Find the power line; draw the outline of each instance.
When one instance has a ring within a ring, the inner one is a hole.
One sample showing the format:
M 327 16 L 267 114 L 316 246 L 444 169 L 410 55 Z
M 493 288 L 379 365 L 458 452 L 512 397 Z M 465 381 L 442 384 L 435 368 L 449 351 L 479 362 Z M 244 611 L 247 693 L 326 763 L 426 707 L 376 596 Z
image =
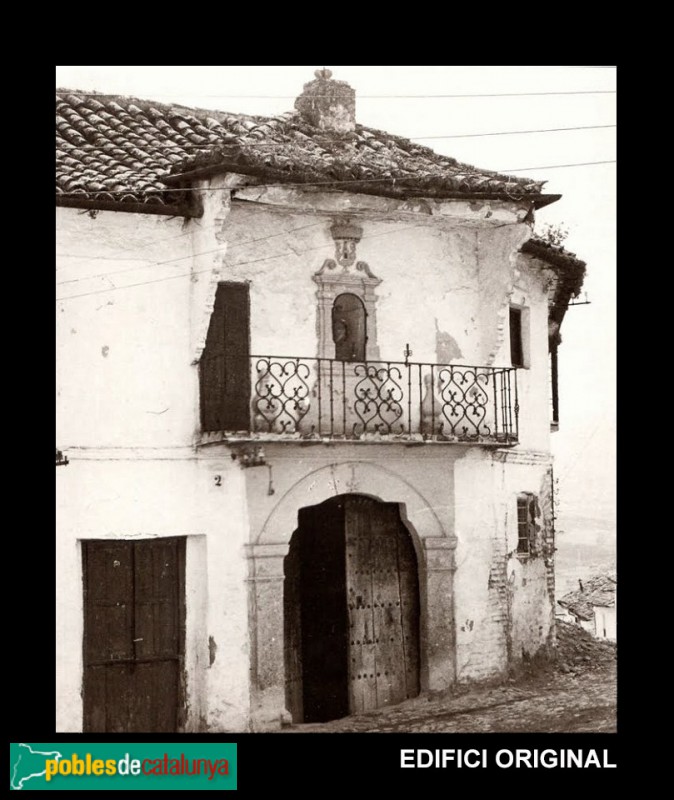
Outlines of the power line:
M 258 184 L 254 186 L 275 186 L 296 187 L 319 186 L 352 185 L 366 183 L 385 183 L 390 182 L 395 186 L 396 182 L 403 187 L 408 180 L 418 180 L 417 176 L 406 176 L 374 178 L 356 178 L 349 180 L 338 180 L 291 182 L 275 182 Z M 188 192 L 184 187 L 174 188 L 170 187 L 145 191 L 140 191 L 131 187 L 123 190 L 99 190 L 95 191 L 87 190 L 65 193 L 61 196 L 70 198 L 85 197 L 92 197 L 96 199 L 101 199 L 100 195 L 110 195 L 119 194 L 123 195 L 136 194 L 164 194 L 174 192 Z M 489 173 L 497 174 L 545 169 L 553 169 L 586 166 L 601 164 L 616 163 L 615 159 L 598 161 L 519 168 L 480 170 L 472 168 L 466 171 L 466 175 L 479 177 Z M 213 187 L 207 191 L 232 191 L 232 187 Z M 508 187 L 516 192 L 518 184 L 513 184 Z M 459 168 L 467 165 L 455 165 Z
M 600 417 L 592 431 L 587 437 L 577 452 L 576 456 L 570 466 L 569 465 L 563 474 L 559 479 L 559 484 L 560 489 L 566 479 L 571 473 L 582 456 L 586 451 L 600 428 L 605 422 L 605 417 Z M 604 409 L 606 406 L 606 402 L 603 407 Z
M 391 135 L 390 138 L 401 139 L 411 141 L 419 141 L 458 138 L 471 138 L 489 136 L 531 134 L 611 128 L 616 128 L 617 124 L 600 124 L 596 125 L 575 126 L 546 129 L 537 129 L 475 133 L 419 136 L 411 136 Z M 169 141 L 165 143 L 142 142 L 146 146 L 159 150 L 169 147 L 177 148 L 182 151 L 205 150 L 216 148 L 230 147 L 236 149 L 243 147 L 248 149 L 287 148 L 289 143 L 283 142 L 232 142 L 224 140 L 215 142 L 210 141 L 202 144 L 193 144 L 183 145 L 177 142 Z M 99 149 L 99 145 L 87 142 L 73 146 L 78 148 L 87 147 Z
M 190 259 L 217 252 L 221 249 L 219 247 L 210 250 L 170 259 L 142 264 L 120 270 L 116 270 L 83 277 L 58 281 L 55 285 L 61 285 L 80 282 L 84 280 L 91 280 L 99 278 L 107 278 L 111 275 L 114 275 L 142 269 L 146 269 Z M 97 294 L 117 289 L 130 288 L 147 284 L 186 276 L 211 271 L 209 270 L 200 271 L 173 276 L 167 276 L 160 278 L 119 287 L 114 287 L 65 297 L 61 298 L 57 298 L 57 301 L 87 296 L 91 294 Z M 278 233 L 229 245 L 229 250 L 238 247 L 244 246 L 269 239 L 317 226 L 324 223 L 321 221 L 287 231 L 283 231 Z M 615 160 L 609 161 L 586 162 L 582 163 L 561 165 L 550 165 L 542 167 L 535 167 L 519 168 L 516 170 L 501 170 L 502 172 L 519 171 L 586 166 L 601 164 L 616 163 Z M 187 236 L 192 236 L 194 232 L 190 231 L 178 235 L 164 238 L 150 242 L 141 247 L 145 247 Z M 277 255 L 251 261 L 238 262 L 232 266 L 239 266 L 280 257 L 287 254 L 287 253 Z M 326 183 L 330 185 L 337 183 L 353 183 L 353 181 L 331 181 Z M 204 226 L 203 231 L 221 224 L 215 222 L 212 226 Z M 309 185 L 322 185 L 319 183 L 312 183 L 308 184 L 289 184 L 298 186 Z M 381 182 L 394 179 L 368 179 Z M 164 191 L 184 191 L 184 189 L 167 189 Z M 230 189 L 223 187 L 219 189 L 223 191 L 231 191 Z M 318 247 L 309 249 L 312 250 L 321 249 L 324 245 Z M 125 189 L 123 193 L 127 194 L 130 191 Z M 135 250 L 135 248 L 126 248 L 130 251 Z M 374 234 L 376 236 L 386 234 Z M 298 252 L 309 252 L 307 250 Z
M 198 253 L 192 253 L 186 256 L 179 257 L 162 261 L 149 262 L 136 266 L 83 277 L 57 281 L 56 286 L 60 285 L 98 278 L 106 278 L 111 275 L 119 274 L 140 269 L 146 269 L 167 264 L 211 254 L 220 251 L 224 245 L 216 248 Z M 324 220 L 266 236 L 237 243 L 228 243 L 227 248 L 228 252 L 234 248 L 256 243 L 280 236 L 289 234 L 310 228 L 324 225 Z
M 56 302 L 84 297 L 92 295 L 141 286 L 201 274 L 209 273 L 213 271 L 212 267 L 207 269 L 189 272 L 171 276 L 166 276 L 123 286 L 117 286 L 64 297 L 56 298 Z M 238 262 L 231 264 L 225 263 L 225 266 L 232 268 L 279 258 L 285 257 L 291 254 L 287 251 L 276 255 Z M 363 236 L 361 240 L 379 237 L 401 232 L 419 227 L 415 225 L 390 231 L 386 231 L 368 236 Z M 309 252 L 325 249 L 328 245 L 323 244 L 319 246 L 302 250 L 293 251 L 294 255 L 298 255 Z M 203 255 L 215 252 L 220 248 L 216 248 L 215 250 L 193 255 Z M 154 262 L 158 264 L 162 262 Z
M 103 277 L 107 275 L 142 269 L 154 266 L 155 262 L 147 263 L 147 259 L 127 257 L 123 258 L 85 255 L 74 253 L 55 253 L 56 257 L 84 259 L 88 261 L 99 260 L 108 262 L 117 261 L 141 261 L 145 263 L 126 269 L 118 270 L 95 276 L 87 277 Z M 220 219 L 212 224 L 200 226 L 196 231 L 191 229 L 179 234 L 150 240 L 144 244 L 124 248 L 118 252 L 122 253 L 127 252 L 134 253 L 140 250 L 167 242 L 183 238 L 187 236 L 193 237 L 195 233 L 209 230 L 222 225 L 224 220 Z M 268 213 L 268 209 L 251 205 L 247 208 L 247 212 Z M 261 237 L 260 239 L 248 240 L 244 242 L 229 245 L 230 248 L 244 245 L 272 237 Z M 80 278 L 61 281 L 55 285 L 88 279 L 89 278 Z M 64 268 L 56 267 L 57 272 Z
M 192 258 L 217 252 L 219 248 L 158 262 L 131 258 L 119 258 L 100 256 L 90 256 L 73 253 L 55 253 L 58 258 L 78 258 L 87 260 L 118 261 L 144 261 L 136 266 L 60 281 L 57 281 L 55 285 L 73 283 L 120 274 L 141 269 L 147 269 Z M 301 230 L 324 225 L 324 220 L 266 236 L 235 243 L 227 243 L 229 252 L 236 247 L 241 247 Z M 193 236 L 196 231 L 189 231 L 170 237 L 166 237 L 151 241 L 141 247 L 161 244 L 168 241 L 186 236 Z M 247 211 L 257 211 L 269 214 L 269 208 L 258 208 L 253 205 L 248 205 Z M 198 231 L 204 231 L 222 225 L 221 221 L 215 224 L 201 227 Z M 408 215 L 416 218 L 416 213 L 398 211 L 399 215 Z M 134 251 L 134 247 L 126 248 L 119 252 Z
M 500 170 L 503 172 L 518 172 L 538 170 L 577 167 L 606 164 L 616 163 L 616 160 L 605 160 L 601 161 L 586 162 L 558 165 L 548 165 L 537 167 L 515 168 L 516 169 Z
M 617 124 L 604 124 L 598 125 L 579 126 L 545 129 L 539 129 L 512 131 L 505 131 L 489 133 L 458 134 L 446 135 L 440 135 L 417 137 L 406 137 L 413 141 L 433 139 L 466 138 L 490 136 L 496 136 L 522 134 L 529 134 L 553 132 L 571 131 L 597 129 L 604 128 L 615 128 Z
M 417 176 L 404 176 L 402 177 L 394 177 L 365 179 L 337 180 L 317 182 L 295 183 L 275 183 L 263 184 L 266 186 L 312 186 L 346 184 L 374 182 L 378 182 L 383 183 L 390 180 L 394 185 L 397 183 L 404 187 L 406 180 L 415 180 Z M 485 170 L 479 170 L 472 168 L 465 170 L 465 175 L 481 177 L 485 173 L 493 173 L 496 175 L 511 172 L 518 172 L 532 170 L 587 166 L 598 164 L 616 163 L 615 159 L 614 160 L 599 161 L 565 164 L 551 165 L 540 167 L 531 167 L 511 169 Z M 517 190 L 517 184 L 509 185 L 510 190 Z M 468 167 L 468 165 L 457 164 L 457 168 L 464 167 Z
M 123 253 L 128 252 L 135 252 L 167 242 L 195 235 L 195 230 L 191 229 L 180 234 L 153 239 L 148 242 L 121 249 L 117 252 Z M 124 258 L 120 258 L 112 256 L 93 256 L 88 254 L 66 253 L 60 253 L 56 252 L 56 257 L 71 258 L 78 258 L 90 261 L 99 260 L 108 262 L 117 261 L 147 261 L 147 259 L 130 257 Z M 200 227 L 197 231 L 206 231 L 222 225 L 222 220 L 212 224 Z M 145 264 L 136 268 L 144 268 Z M 71 281 L 63 281 L 60 283 L 66 283 Z M 57 271 L 63 268 L 57 267 Z M 119 270 L 119 272 L 123 272 L 127 270 Z M 173 220 L 171 216 L 168 220 Z
M 119 261 L 143 261 L 143 263 L 130 267 L 56 282 L 57 286 L 70 283 L 74 283 L 99 278 L 106 278 L 110 276 L 172 263 L 218 252 L 219 248 L 157 262 L 140 259 L 107 257 L 103 256 L 91 256 L 69 253 L 57 253 L 56 257 L 67 258 L 79 258 L 88 260 Z M 318 222 L 258 238 L 235 243 L 228 243 L 228 253 L 234 248 L 244 246 L 309 228 L 324 225 L 324 220 Z M 187 236 L 193 236 L 196 231 L 187 231 L 175 236 L 165 237 L 151 241 L 139 247 L 126 248 L 120 252 L 133 252 L 137 249 L 148 247 Z M 269 213 L 269 209 L 249 205 L 246 211 L 254 211 L 262 213 Z M 199 228 L 199 231 L 205 231 L 222 224 L 222 220 L 219 222 Z M 397 213 L 416 217 L 415 212 L 402 212 Z
M 168 262 L 153 262 L 147 263 L 147 260 L 136 258 L 119 258 L 113 257 L 81 255 L 69 253 L 57 253 L 56 257 L 83 258 L 89 261 L 94 260 L 100 260 L 108 262 L 115 261 L 145 261 L 137 266 L 121 269 L 86 277 L 57 281 L 56 285 L 59 285 L 138 270 L 150 268 L 159 264 L 170 263 Z M 195 230 L 189 230 L 179 234 L 152 240 L 144 244 L 125 248 L 118 252 L 126 252 L 135 253 L 139 250 L 183 238 L 187 236 L 194 236 Z M 242 246 L 267 239 L 282 234 L 273 234 L 272 237 L 263 237 L 239 243 L 229 245 L 230 249 L 234 247 Z M 209 225 L 199 227 L 199 231 L 205 231 L 221 225 L 222 220 Z M 76 194 L 95 198 L 100 191 L 83 192 Z M 176 189 L 167 188 L 153 190 L 157 192 L 176 192 L 183 191 L 183 189 Z M 267 209 L 249 206 L 248 211 L 255 211 L 261 213 L 267 213 Z M 133 189 L 118 191 L 124 194 L 133 193 Z M 195 256 L 192 255 L 173 260 L 183 260 Z M 320 223 L 312 223 L 308 228 Z M 222 188 L 218 190 L 226 190 Z M 304 228 L 296 228 L 300 230 Z
M 472 98 L 514 97 L 575 95 L 616 94 L 617 90 L 577 90 L 571 91 L 516 92 L 508 93 L 437 94 L 399 94 L 377 95 L 357 95 L 358 99 L 449 99 Z M 218 99 L 296 99 L 298 95 L 268 95 L 192 94 L 184 92 L 158 94 L 153 92 L 154 97 L 196 97 Z M 144 102 L 152 102 L 150 98 L 138 98 L 120 93 L 80 92 L 74 91 L 56 91 L 57 96 L 102 97 L 127 97 L 131 99 L 138 99 Z M 312 97 L 331 97 L 333 95 L 312 95 Z

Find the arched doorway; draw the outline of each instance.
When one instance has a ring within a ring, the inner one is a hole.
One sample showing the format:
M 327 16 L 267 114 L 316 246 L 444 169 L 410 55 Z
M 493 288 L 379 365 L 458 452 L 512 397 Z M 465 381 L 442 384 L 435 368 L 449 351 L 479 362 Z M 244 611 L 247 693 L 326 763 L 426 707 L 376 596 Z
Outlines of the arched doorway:
M 398 504 L 381 502 L 365 496 L 349 494 L 331 498 L 320 505 L 301 508 L 284 565 L 284 650 L 286 681 L 286 703 L 294 722 L 326 721 L 358 712 L 398 703 L 419 693 L 419 591 L 417 561 L 412 539 L 401 519 Z

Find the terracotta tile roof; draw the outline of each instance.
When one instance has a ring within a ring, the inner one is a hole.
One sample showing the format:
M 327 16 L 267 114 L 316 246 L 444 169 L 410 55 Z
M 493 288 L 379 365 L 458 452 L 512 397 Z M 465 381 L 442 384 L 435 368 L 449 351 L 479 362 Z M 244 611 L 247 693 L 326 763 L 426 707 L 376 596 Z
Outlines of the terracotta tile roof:
M 79 94 L 75 91 L 57 90 L 56 142 L 57 146 L 56 192 L 58 204 L 123 208 L 161 213 L 189 213 L 187 194 L 173 188 L 167 192 L 167 181 L 174 188 L 179 174 L 227 169 L 278 183 L 335 183 L 335 187 L 354 191 L 397 196 L 513 198 L 529 197 L 537 207 L 553 201 L 559 196 L 542 194 L 543 182 L 513 177 L 471 167 L 404 138 L 358 125 L 355 132 L 341 135 L 327 134 L 309 124 L 297 111 L 274 117 L 259 117 L 166 105 L 129 97 Z
M 226 144 L 208 152 L 199 153 L 182 165 L 171 168 L 172 173 L 207 173 L 214 169 L 223 169 L 260 176 L 265 179 L 285 183 L 314 183 L 341 186 L 353 191 L 399 196 L 452 197 L 459 195 L 517 199 L 521 197 L 542 198 L 542 182 L 500 174 L 464 164 L 405 138 L 356 124 L 355 132 L 339 135 L 326 133 L 315 128 L 295 111 L 267 121 L 232 144 Z
M 560 246 L 551 244 L 541 239 L 534 237 L 522 245 L 521 251 L 545 262 L 555 274 L 556 281 L 552 298 L 549 309 L 549 321 L 554 324 L 554 337 L 559 340 L 559 329 L 571 299 L 579 295 L 583 284 L 586 272 L 586 263 L 580 259 L 573 253 Z
M 156 210 L 161 213 L 179 213 L 177 209 L 185 205 L 185 196 L 179 192 L 168 192 L 163 179 L 176 164 L 182 163 L 200 148 L 208 148 L 226 141 L 234 141 L 258 125 L 258 119 L 249 116 L 193 110 L 130 98 L 104 95 L 92 96 L 57 89 L 56 102 L 56 187 L 57 203 L 67 200 L 93 205 L 118 204 L 133 206 L 145 205 L 148 211 Z
M 522 247 L 522 251 L 530 253 L 539 257 L 554 265 L 566 268 L 575 268 L 580 270 L 584 270 L 586 263 L 578 258 L 575 253 L 568 251 L 562 246 L 558 245 L 554 245 L 534 236 L 526 242 Z
M 594 576 L 582 584 L 583 588 L 569 593 L 557 601 L 560 605 L 572 614 L 584 620 L 589 620 L 593 618 L 594 606 L 609 607 L 615 607 L 617 584 L 617 577 L 615 572 L 610 572 L 604 575 Z

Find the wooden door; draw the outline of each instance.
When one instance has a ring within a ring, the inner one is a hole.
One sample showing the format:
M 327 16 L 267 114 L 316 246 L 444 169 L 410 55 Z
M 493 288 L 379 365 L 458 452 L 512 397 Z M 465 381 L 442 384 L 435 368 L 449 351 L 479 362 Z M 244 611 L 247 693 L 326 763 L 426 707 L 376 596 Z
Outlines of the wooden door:
M 299 590 L 303 687 L 302 696 L 304 722 L 317 722 L 340 718 L 348 714 L 348 679 L 346 658 L 347 644 L 347 620 L 345 610 L 344 510 L 342 501 L 301 509 L 299 516 Z
M 381 503 L 362 496 L 340 496 L 317 506 L 300 509 L 298 530 L 294 532 L 285 562 L 284 607 L 284 626 L 286 685 L 286 703 L 294 722 L 328 721 L 353 713 L 397 703 L 419 694 L 419 599 L 416 555 L 409 534 L 402 523 L 397 505 Z
M 219 283 L 203 353 L 200 364 L 200 385 L 202 430 L 207 431 L 248 431 L 250 427 L 250 396 L 251 392 L 250 369 L 250 330 L 249 285 L 241 283 Z
M 179 729 L 182 703 L 182 675 L 184 655 L 184 566 L 185 538 L 164 538 L 149 540 L 125 541 L 83 541 L 84 623 L 84 732 L 174 732 Z
M 416 556 L 410 537 L 400 519 L 398 507 L 394 504 L 380 503 L 365 497 L 345 497 L 346 584 L 349 625 L 349 706 L 352 713 L 398 703 L 419 693 L 419 598 Z

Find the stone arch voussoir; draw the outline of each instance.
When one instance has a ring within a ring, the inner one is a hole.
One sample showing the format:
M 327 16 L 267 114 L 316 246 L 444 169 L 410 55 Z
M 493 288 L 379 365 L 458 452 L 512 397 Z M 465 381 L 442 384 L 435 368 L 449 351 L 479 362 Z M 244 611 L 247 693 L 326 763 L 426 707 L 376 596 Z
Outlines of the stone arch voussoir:
M 418 554 L 423 550 L 423 540 L 449 537 L 433 508 L 420 491 L 395 472 L 381 465 L 360 461 L 348 461 L 324 466 L 306 475 L 294 484 L 279 501 L 266 520 L 256 539 L 256 545 L 289 543 L 291 536 L 297 525 L 297 515 L 300 508 L 316 505 L 338 495 L 347 494 L 362 494 L 384 502 L 399 503 L 404 521 L 410 531 Z

